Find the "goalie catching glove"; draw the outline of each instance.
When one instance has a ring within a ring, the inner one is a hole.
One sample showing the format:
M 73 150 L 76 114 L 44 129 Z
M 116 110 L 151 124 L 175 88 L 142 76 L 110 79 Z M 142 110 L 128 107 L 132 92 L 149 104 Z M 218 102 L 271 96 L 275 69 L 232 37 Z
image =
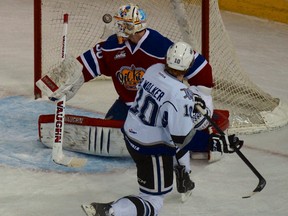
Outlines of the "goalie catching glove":
M 223 153 L 234 153 L 236 148 L 239 149 L 242 147 L 244 142 L 237 137 L 236 138 L 235 134 L 227 136 L 228 135 L 212 134 L 210 136 L 209 142 L 210 150 L 213 151 L 217 151 Z
M 37 87 L 43 92 L 43 94 L 47 95 L 49 99 L 53 101 L 57 101 L 61 99 L 65 94 L 67 101 L 72 98 L 83 84 L 84 82 L 84 78 L 82 72 L 83 66 L 73 57 L 67 57 L 62 61 L 60 65 L 56 67 L 52 70 L 47 73 L 46 75 L 36 82 Z

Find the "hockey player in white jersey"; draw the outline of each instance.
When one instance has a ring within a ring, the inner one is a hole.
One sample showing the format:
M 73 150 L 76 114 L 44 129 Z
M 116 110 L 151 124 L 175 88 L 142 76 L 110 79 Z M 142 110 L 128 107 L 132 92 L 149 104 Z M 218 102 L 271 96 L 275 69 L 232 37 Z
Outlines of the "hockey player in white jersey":
M 126 146 L 137 167 L 137 176 L 139 188 L 139 194 L 135 195 L 125 196 L 116 201 L 108 203 L 92 203 L 89 205 L 82 205 L 83 209 L 88 216 L 154 216 L 158 215 L 163 205 L 165 195 L 172 191 L 173 185 L 173 157 L 176 153 L 177 149 L 183 149 L 187 145 L 194 135 L 196 131 L 205 129 L 209 124 L 205 117 L 198 112 L 194 105 L 200 105 L 210 117 L 212 114 L 213 108 L 211 96 L 203 94 L 197 87 L 187 87 L 183 82 L 185 72 L 193 65 L 194 55 L 192 48 L 189 44 L 182 42 L 177 42 L 168 49 L 166 64 L 159 63 L 151 66 L 147 70 L 138 86 L 137 94 L 133 104 L 129 110 L 127 118 L 125 122 L 123 130 Z M 230 144 L 220 139 L 213 140 L 213 147 L 222 152 Z
M 113 34 L 105 41 L 99 42 L 93 48 L 78 56 L 76 60 L 72 58 L 67 58 L 61 65 L 61 67 L 55 69 L 48 80 L 43 80 L 42 87 L 52 83 L 51 80 L 58 80 L 64 74 L 68 76 L 73 76 L 65 83 L 63 83 L 57 88 L 53 85 L 52 89 L 58 89 L 49 97 L 56 98 L 61 98 L 62 94 L 65 94 L 67 99 L 71 98 L 85 81 L 86 82 L 101 74 L 112 77 L 113 83 L 119 97 L 108 111 L 105 117 L 106 119 L 121 120 L 125 120 L 130 106 L 135 98 L 137 90 L 136 86 L 145 72 L 147 68 L 154 64 L 159 63 L 165 64 L 165 58 L 168 48 L 174 43 L 156 31 L 147 27 L 145 11 L 138 6 L 133 4 L 128 4 L 120 7 L 115 16 L 117 30 L 117 34 Z M 208 61 L 199 53 L 194 50 L 191 55 L 193 58 L 193 65 L 185 71 L 185 78 L 189 85 L 196 85 L 206 89 L 210 93 L 213 86 L 212 69 Z M 182 149 L 178 151 L 176 156 L 178 165 L 175 170 L 177 177 L 177 184 L 185 185 L 176 189 L 182 194 L 191 191 L 194 187 L 194 182 L 189 179 L 190 166 L 185 166 L 190 159 L 190 152 Z M 188 149 L 194 152 L 204 152 L 206 156 L 210 152 L 207 147 L 209 134 L 198 131 L 193 140 L 192 148 Z M 87 147 L 89 154 L 98 148 L 90 148 L 88 143 Z M 96 136 L 91 139 L 85 138 L 84 143 L 88 140 L 97 140 Z M 119 38 L 123 42 L 119 44 Z M 124 142 L 122 147 L 126 148 Z M 85 147 L 81 146 L 81 150 Z

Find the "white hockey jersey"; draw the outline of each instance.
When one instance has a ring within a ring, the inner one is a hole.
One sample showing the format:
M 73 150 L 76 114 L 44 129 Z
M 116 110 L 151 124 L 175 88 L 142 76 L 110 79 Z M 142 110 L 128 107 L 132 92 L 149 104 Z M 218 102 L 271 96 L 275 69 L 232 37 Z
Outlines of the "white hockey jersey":
M 151 150 L 155 148 L 161 151 L 161 148 L 155 147 L 164 145 L 169 148 L 176 148 L 175 144 L 185 145 L 190 141 L 194 134 L 195 120 L 196 115 L 193 111 L 194 107 L 194 102 L 191 96 L 193 93 L 186 85 L 168 73 L 164 71 L 165 64 L 160 63 L 151 66 L 147 70 L 138 86 L 138 90 L 136 98 L 128 113 L 128 115 L 124 125 L 124 131 L 126 136 L 132 144 L 134 149 L 141 151 L 141 148 L 146 147 Z M 202 118 L 201 124 L 203 123 L 207 125 L 205 118 Z

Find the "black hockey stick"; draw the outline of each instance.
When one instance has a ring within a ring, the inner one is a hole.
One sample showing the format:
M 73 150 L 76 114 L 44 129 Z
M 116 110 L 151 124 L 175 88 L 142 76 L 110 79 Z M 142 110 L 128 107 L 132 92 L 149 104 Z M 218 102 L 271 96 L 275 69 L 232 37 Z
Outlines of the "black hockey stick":
M 236 148 L 234 149 L 236 153 L 242 160 L 258 178 L 259 182 L 257 186 L 250 195 L 244 196 L 241 198 L 249 198 L 256 193 L 262 191 L 266 184 L 266 180 L 264 178 L 258 171 L 238 148 Z M 196 105 L 197 110 L 202 114 L 217 131 L 220 135 L 225 136 L 227 136 L 215 122 L 213 122 L 209 115 L 198 105 Z

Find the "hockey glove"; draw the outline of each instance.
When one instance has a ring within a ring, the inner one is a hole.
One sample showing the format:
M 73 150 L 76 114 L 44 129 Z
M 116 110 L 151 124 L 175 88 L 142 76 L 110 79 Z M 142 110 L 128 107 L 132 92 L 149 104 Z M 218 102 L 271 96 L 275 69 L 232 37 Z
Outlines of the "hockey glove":
M 53 69 L 49 71 L 46 75 L 36 82 L 37 87 L 52 101 L 57 101 L 65 95 L 67 101 L 72 98 L 84 83 L 84 78 L 82 72 L 83 66 L 73 57 L 69 56 L 59 65 Z
M 197 110 L 196 105 L 198 105 L 204 110 L 206 109 L 206 105 L 205 102 L 200 95 L 194 93 L 193 95 L 194 107 L 194 111 L 197 112 L 199 111 Z
M 243 146 L 243 140 L 239 140 L 239 138 L 235 136 L 235 134 L 227 136 L 222 135 L 218 134 L 211 134 L 209 140 L 209 146 L 211 151 L 217 151 L 223 153 L 234 153 L 236 148 L 239 149 Z

